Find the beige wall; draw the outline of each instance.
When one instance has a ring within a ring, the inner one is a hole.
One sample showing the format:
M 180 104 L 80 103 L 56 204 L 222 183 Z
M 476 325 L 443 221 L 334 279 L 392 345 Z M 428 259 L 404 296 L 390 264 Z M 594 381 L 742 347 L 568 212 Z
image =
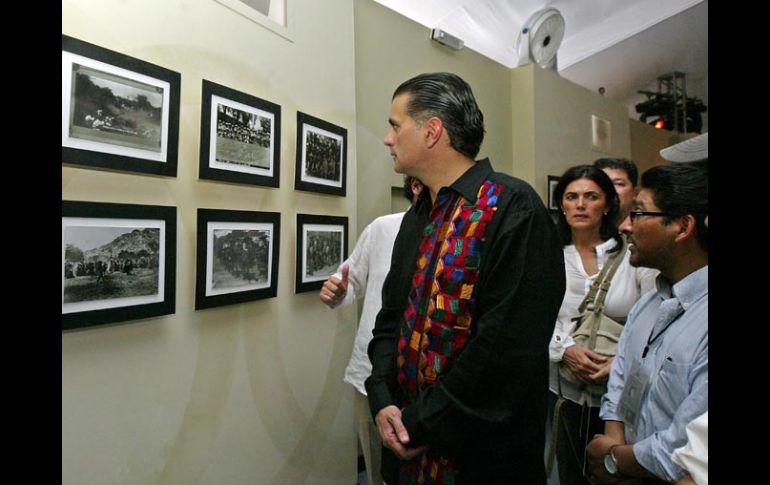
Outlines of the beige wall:
M 512 137 L 513 146 L 512 167 L 512 175 L 528 182 L 538 189 L 534 184 L 536 177 L 536 164 L 535 121 L 536 117 L 535 96 L 535 72 L 532 65 L 529 65 L 510 70 L 510 84 L 512 103 Z
M 455 51 L 430 40 L 430 30 L 371 0 L 356 0 L 355 4 L 356 102 L 358 137 L 358 182 L 360 189 L 358 204 L 358 224 L 361 229 L 375 218 L 391 211 L 391 185 L 402 186 L 402 176 L 393 172 L 391 156 L 382 141 L 386 133 L 392 93 L 401 82 L 423 72 L 449 71 L 458 74 L 470 84 L 485 117 L 486 135 L 478 157 L 489 157 L 496 169 L 509 173 L 512 158 L 510 129 L 511 119 L 509 80 L 509 69 L 469 49 Z
M 610 99 L 588 90 L 560 76 L 556 73 L 530 64 L 513 70 L 522 72 L 511 79 L 523 78 L 532 84 L 533 101 L 525 100 L 532 105 L 526 109 L 533 111 L 533 127 L 524 128 L 529 132 L 528 137 L 534 138 L 534 168 L 528 166 L 522 174 L 515 174 L 533 185 L 545 200 L 548 175 L 560 176 L 569 166 L 590 163 L 601 157 L 630 157 L 630 147 L 627 111 L 625 107 Z M 592 115 L 610 122 L 610 145 L 608 150 L 600 151 L 592 146 Z M 518 107 L 517 101 L 513 100 L 514 112 Z
M 178 177 L 170 178 L 62 167 L 62 199 L 176 206 L 178 220 L 176 314 L 62 333 L 62 484 L 71 485 L 132 484 L 327 484 L 356 483 L 356 449 L 352 408 L 352 389 L 341 380 L 352 347 L 354 308 L 334 313 L 322 307 L 315 292 L 294 295 L 295 219 L 296 212 L 350 216 L 351 241 L 356 235 L 356 126 L 354 94 L 353 0 L 293 0 L 294 37 L 293 43 L 211 0 L 62 0 L 62 33 L 177 71 L 182 74 Z M 278 297 L 194 312 L 196 208 L 273 211 L 282 213 Z M 280 189 L 197 180 L 200 122 L 201 82 L 203 78 L 282 105 Z M 348 192 L 345 198 L 293 191 L 296 115 L 299 110 L 348 128 Z

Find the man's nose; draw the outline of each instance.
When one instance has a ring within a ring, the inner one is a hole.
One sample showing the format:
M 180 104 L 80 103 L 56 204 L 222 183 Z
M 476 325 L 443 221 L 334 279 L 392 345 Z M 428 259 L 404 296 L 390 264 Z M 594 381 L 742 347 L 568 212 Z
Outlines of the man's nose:
M 631 222 L 631 218 L 628 214 L 623 220 L 620 226 L 619 227 L 619 231 L 624 234 L 632 234 L 633 230 L 633 226 Z

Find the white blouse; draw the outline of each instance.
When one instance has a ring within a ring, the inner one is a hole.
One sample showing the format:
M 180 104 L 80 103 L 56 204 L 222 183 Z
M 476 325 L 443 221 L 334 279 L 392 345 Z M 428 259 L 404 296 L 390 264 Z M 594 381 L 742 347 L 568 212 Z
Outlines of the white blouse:
M 581 257 L 574 245 L 564 246 L 564 254 L 566 281 L 566 290 L 551 340 L 549 344 L 550 372 L 549 386 L 551 391 L 558 394 L 558 364 L 562 359 L 565 349 L 575 344 L 570 335 L 576 324 L 572 319 L 578 315 L 578 308 L 598 274 L 588 275 L 584 268 Z M 627 250 L 612 280 L 605 302 L 604 314 L 619 322 L 624 323 L 631 308 L 643 293 L 655 288 L 655 280 L 659 271 L 649 268 L 631 266 L 629 262 L 630 254 Z M 600 405 L 599 398 L 594 398 L 562 379 L 561 387 L 564 397 L 579 404 L 587 403 L 595 408 Z M 600 272 L 608 256 L 608 251 L 618 245 L 614 239 L 610 239 L 596 247 L 598 268 Z

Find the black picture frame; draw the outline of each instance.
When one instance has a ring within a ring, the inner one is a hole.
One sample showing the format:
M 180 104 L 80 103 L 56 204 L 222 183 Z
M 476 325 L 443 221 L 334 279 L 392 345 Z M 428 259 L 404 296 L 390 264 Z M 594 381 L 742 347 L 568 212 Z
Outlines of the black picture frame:
M 342 196 L 346 196 L 347 162 L 347 129 L 304 113 L 297 112 L 297 131 L 295 177 L 295 189 L 300 190 Z
M 197 214 L 197 249 L 195 310 L 203 309 L 275 297 L 277 293 L 280 237 L 280 213 L 199 208 Z
M 62 288 L 62 330 L 140 319 L 175 313 L 176 261 L 176 207 L 161 206 L 73 201 L 62 201 L 62 262 L 61 266 Z
M 547 191 L 547 206 L 550 212 L 557 212 L 560 210 L 559 201 L 555 200 L 555 189 L 558 184 L 560 180 L 559 176 L 547 175 L 548 182 Z
M 274 103 L 215 83 L 204 79 L 202 83 L 201 128 L 201 137 L 199 161 L 199 178 L 220 181 L 279 188 L 280 171 L 281 107 Z M 259 129 L 249 126 L 259 123 Z
M 296 263 L 295 293 L 320 290 L 325 280 L 336 271 L 337 267 L 347 258 L 348 244 L 348 217 L 304 214 L 297 214 Z M 319 244 L 325 245 L 321 250 L 317 250 Z
M 181 75 L 169 69 L 62 34 L 62 164 L 175 177 L 177 173 Z

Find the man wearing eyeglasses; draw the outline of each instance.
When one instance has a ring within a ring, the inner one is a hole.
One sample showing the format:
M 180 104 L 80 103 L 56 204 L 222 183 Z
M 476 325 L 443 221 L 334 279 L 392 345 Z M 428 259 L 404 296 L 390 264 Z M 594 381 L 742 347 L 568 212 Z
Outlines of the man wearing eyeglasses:
M 708 172 L 701 166 L 689 162 L 653 167 L 642 175 L 640 191 L 628 216 L 619 228 L 628 238 L 631 264 L 660 270 L 655 290 L 643 295 L 631 311 L 619 342 L 618 353 L 612 365 L 607 392 L 602 399 L 600 415 L 605 422 L 605 433 L 595 436 L 586 449 L 593 483 L 622 483 L 628 479 L 641 479 L 642 483 L 666 483 L 678 480 L 686 472 L 670 458 L 672 451 L 687 442 L 686 425 L 708 409 L 708 229 L 704 222 L 708 212 Z

